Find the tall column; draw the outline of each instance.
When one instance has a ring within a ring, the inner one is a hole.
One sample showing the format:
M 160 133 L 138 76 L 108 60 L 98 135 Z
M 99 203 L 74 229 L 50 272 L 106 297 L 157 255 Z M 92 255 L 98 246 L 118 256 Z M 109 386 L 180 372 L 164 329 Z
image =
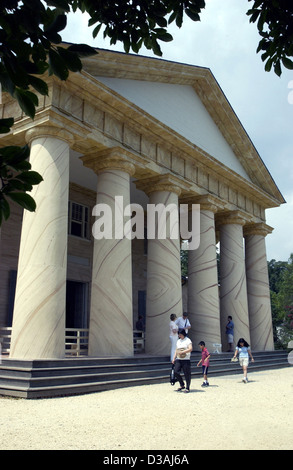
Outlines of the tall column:
M 136 184 L 139 189 L 142 189 L 149 194 L 148 219 L 148 228 L 149 230 L 149 211 L 160 204 L 167 210 L 161 214 L 162 218 L 158 217 L 155 222 L 156 238 L 151 238 L 148 230 L 147 286 L 146 311 L 146 352 L 150 354 L 159 355 L 170 355 L 169 325 L 171 313 L 175 313 L 178 317 L 182 315 L 182 297 L 181 274 L 180 247 L 179 226 L 172 226 L 172 220 L 173 216 L 179 218 L 178 203 L 178 196 L 180 193 L 180 188 L 173 182 L 171 176 L 167 176 L 152 180 L 148 187 L 144 187 L 142 183 Z M 163 222 L 163 226 L 165 221 L 167 230 L 166 237 L 158 238 L 162 235 L 157 236 L 159 222 Z M 168 212 L 168 206 L 173 208 L 174 212 Z M 170 231 L 172 231 L 176 238 L 171 238 Z
M 240 211 L 234 211 L 221 218 L 218 220 L 220 232 L 220 298 L 221 326 L 223 351 L 228 349 L 227 338 L 225 332 L 225 326 L 228 322 L 227 317 L 231 315 L 234 323 L 234 343 L 236 343 L 241 336 L 250 344 L 249 320 L 248 315 L 247 290 L 244 254 L 243 231 L 243 226 L 247 221 Z
M 188 251 L 188 311 L 189 317 L 192 327 L 190 331 L 190 336 L 192 340 L 194 349 L 199 349 L 198 342 L 204 340 L 209 351 L 213 347 L 213 343 L 221 343 L 219 295 L 217 261 L 216 248 L 215 225 L 215 213 L 217 210 L 217 205 L 212 202 L 211 198 L 207 197 L 196 200 L 200 205 L 200 246 L 195 250 Z
M 65 353 L 65 310 L 66 288 L 67 246 L 69 167 L 69 141 L 72 137 L 67 132 L 61 129 L 50 127 L 37 127 L 27 132 L 27 138 L 31 143 L 30 162 L 33 169 L 42 175 L 44 181 L 34 188 L 30 194 L 35 199 L 37 206 L 35 213 L 24 211 L 20 248 L 13 320 L 10 357 L 19 359 L 62 358 Z
M 273 230 L 272 228 L 263 223 L 247 225 L 244 229 L 246 257 L 246 271 L 249 317 L 251 344 L 253 349 L 257 351 L 272 350 L 274 349 L 270 295 L 267 261 L 265 241 L 265 236 Z
M 89 333 L 89 356 L 128 356 L 133 355 L 133 324 L 132 301 L 132 271 L 131 240 L 125 237 L 123 230 L 125 218 L 124 213 L 124 207 L 130 204 L 130 176 L 134 171 L 134 165 L 124 157 L 122 150 L 112 149 L 106 152 L 81 158 L 85 165 L 93 169 L 98 175 L 96 207 L 102 208 L 101 204 L 105 204 L 112 215 L 110 219 L 105 219 L 107 223 L 111 222 L 112 228 L 110 238 L 94 239 L 90 316 Z M 121 199 L 119 205 L 115 204 L 115 199 L 118 195 Z M 110 227 L 105 227 L 106 232 Z

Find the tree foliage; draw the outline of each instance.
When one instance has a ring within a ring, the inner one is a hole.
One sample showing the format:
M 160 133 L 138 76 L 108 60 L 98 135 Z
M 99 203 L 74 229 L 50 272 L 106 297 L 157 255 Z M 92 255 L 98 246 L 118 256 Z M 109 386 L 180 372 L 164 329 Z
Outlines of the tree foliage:
M 276 346 L 286 348 L 289 341 L 293 339 L 293 253 L 287 262 L 272 260 L 268 263 L 268 268 L 270 285 L 272 310 L 274 334 L 274 339 Z
M 280 76 L 282 72 L 282 64 L 285 68 L 293 70 L 293 62 L 291 58 L 293 56 L 293 4 L 292 0 L 255 0 L 252 8 L 248 10 L 247 15 L 250 16 L 250 22 L 257 23 L 258 31 L 261 37 L 257 50 L 257 52 L 261 52 L 261 58 L 265 63 L 265 70 L 269 72 L 273 66 L 276 75 Z

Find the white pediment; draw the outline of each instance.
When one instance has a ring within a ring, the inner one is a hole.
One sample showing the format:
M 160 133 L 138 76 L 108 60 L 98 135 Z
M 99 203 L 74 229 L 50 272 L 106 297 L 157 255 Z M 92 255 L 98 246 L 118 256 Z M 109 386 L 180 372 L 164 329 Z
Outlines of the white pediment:
M 209 113 L 191 85 L 184 85 L 168 83 L 152 82 L 139 80 L 104 77 L 99 76 L 95 78 L 167 126 L 206 152 L 232 170 L 244 178 L 251 182 L 250 178 Z

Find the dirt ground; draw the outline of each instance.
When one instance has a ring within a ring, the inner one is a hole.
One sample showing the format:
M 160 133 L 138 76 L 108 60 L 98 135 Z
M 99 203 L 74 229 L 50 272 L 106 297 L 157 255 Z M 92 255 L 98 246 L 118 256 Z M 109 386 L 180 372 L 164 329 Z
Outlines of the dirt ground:
M 242 374 L 214 377 L 210 374 L 210 387 L 201 388 L 202 379 L 198 378 L 192 380 L 190 394 L 184 394 L 168 383 L 150 385 L 100 392 L 79 396 L 32 400 L 17 399 L 0 397 L 0 450 L 157 450 L 269 450 L 293 450 L 293 366 L 287 368 L 256 372 L 248 374 L 249 384 L 242 383 Z

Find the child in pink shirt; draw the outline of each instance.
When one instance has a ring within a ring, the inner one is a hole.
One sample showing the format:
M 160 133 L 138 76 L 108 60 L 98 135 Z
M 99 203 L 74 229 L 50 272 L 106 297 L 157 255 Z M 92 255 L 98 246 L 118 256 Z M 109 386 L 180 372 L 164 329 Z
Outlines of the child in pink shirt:
M 205 342 L 203 341 L 202 340 L 199 344 L 201 351 L 202 358 L 201 359 L 198 363 L 197 366 L 199 366 L 202 362 L 202 368 L 204 380 L 202 387 L 210 386 L 209 385 L 207 378 L 209 364 L 210 354 L 206 347 L 205 346 Z

